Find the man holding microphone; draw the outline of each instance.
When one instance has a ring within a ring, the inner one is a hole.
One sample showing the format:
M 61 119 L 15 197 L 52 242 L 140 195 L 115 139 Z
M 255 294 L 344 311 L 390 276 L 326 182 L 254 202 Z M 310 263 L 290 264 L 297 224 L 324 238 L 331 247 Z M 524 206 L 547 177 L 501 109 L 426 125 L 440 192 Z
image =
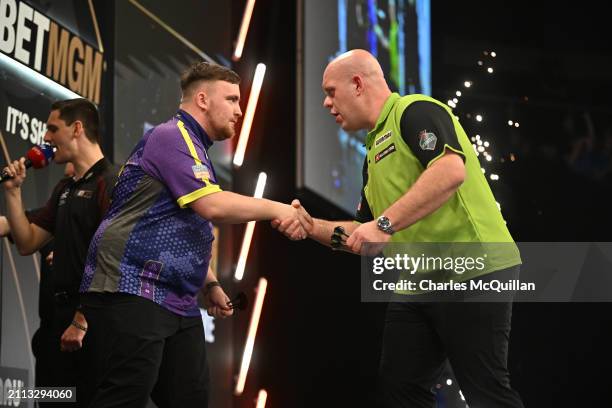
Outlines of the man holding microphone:
M 26 177 L 26 159 L 22 158 L 9 164 L 3 172 L 11 178 L 3 183 L 5 191 L 8 223 L 12 237 L 21 255 L 33 254 L 54 238 L 54 275 L 50 287 L 53 292 L 54 306 L 50 314 L 53 318 L 43 322 L 39 331 L 40 347 L 34 347 L 37 360 L 37 369 L 45 373 L 36 378 L 53 378 L 52 382 L 36 385 L 40 387 L 77 387 L 77 398 L 79 405 L 88 393 L 82 364 L 86 361 L 82 353 L 68 353 L 80 349 L 88 325 L 82 314 L 74 314 L 80 301 L 78 293 L 89 243 L 110 203 L 110 194 L 116 180 L 116 171 L 109 161 L 105 159 L 100 146 L 99 115 L 96 106 L 87 99 L 80 98 L 52 103 L 44 140 L 56 149 L 54 160 L 59 164 L 71 163 L 74 167 L 74 176 L 61 179 L 54 188 L 46 204 L 39 210 L 26 217 L 22 202 L 21 187 Z

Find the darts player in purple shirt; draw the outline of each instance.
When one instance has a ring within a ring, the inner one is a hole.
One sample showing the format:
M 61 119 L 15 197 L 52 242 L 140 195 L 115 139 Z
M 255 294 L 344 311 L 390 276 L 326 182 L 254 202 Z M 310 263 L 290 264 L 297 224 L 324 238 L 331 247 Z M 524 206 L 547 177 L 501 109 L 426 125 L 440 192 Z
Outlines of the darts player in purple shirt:
M 221 190 L 212 164 L 207 153 L 213 142 L 231 138 L 235 133 L 235 126 L 241 117 L 239 84 L 240 78 L 236 73 L 222 66 L 201 62 L 191 66 L 181 77 L 182 99 L 179 110 L 172 118 L 145 133 L 124 164 L 114 191 L 111 206 L 90 244 L 81 289 L 81 310 L 88 324 L 87 333 L 99 348 L 98 363 L 94 364 L 97 388 L 90 407 L 144 407 L 150 395 L 159 407 L 206 407 L 208 398 L 208 377 L 202 321 L 196 299 L 198 291 L 202 288 L 209 313 L 219 318 L 233 314 L 227 297 L 209 267 L 213 237 L 212 223 L 243 223 L 254 220 L 292 219 L 296 222 L 310 222 L 308 214 L 289 205 L 245 196 Z M 306 236 L 297 232 L 296 238 Z

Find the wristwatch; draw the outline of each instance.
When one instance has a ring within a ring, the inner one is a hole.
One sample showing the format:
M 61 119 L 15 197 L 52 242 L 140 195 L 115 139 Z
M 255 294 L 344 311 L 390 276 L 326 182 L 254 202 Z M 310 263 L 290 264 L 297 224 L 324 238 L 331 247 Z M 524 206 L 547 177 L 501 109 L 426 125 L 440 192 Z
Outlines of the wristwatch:
M 377 218 L 377 225 L 378 229 L 390 235 L 391 235 L 395 232 L 388 217 L 387 217 L 383 215 Z

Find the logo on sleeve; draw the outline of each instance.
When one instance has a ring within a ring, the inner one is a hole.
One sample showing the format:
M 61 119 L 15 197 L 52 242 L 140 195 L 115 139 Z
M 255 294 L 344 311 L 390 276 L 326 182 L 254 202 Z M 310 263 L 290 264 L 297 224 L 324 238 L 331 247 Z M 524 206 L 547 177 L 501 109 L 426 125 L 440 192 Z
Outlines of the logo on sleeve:
M 396 151 L 396 148 L 394 143 L 393 143 L 380 152 L 376 154 L 375 159 L 375 163 L 377 163 L 385 157 L 392 153 Z
M 204 164 L 199 164 L 192 166 L 192 168 L 195 178 L 201 180 L 206 181 L 210 180 L 210 175 L 208 167 Z
M 89 190 L 78 190 L 75 195 L 78 197 L 87 199 L 91 199 L 93 196 L 93 191 Z
M 67 199 L 70 192 L 69 187 L 62 192 L 62 193 L 59 198 L 58 206 L 61 206 L 65 204 Z
M 422 130 L 419 134 L 419 146 L 420 146 L 422 150 L 434 150 L 436 145 L 437 140 L 437 136 L 435 134 L 431 132 L 427 132 L 427 130 Z
M 392 133 L 392 131 L 389 131 L 384 134 L 376 139 L 374 144 L 376 148 L 377 147 L 383 143 L 391 137 Z

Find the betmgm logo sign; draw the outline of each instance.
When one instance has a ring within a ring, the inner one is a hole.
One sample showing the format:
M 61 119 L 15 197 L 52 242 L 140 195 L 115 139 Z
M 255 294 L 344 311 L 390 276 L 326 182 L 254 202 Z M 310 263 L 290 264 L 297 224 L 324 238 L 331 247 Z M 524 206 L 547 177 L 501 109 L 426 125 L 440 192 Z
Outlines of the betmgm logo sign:
M 83 41 L 80 37 L 64 28 L 23 1 L 11 0 L 0 0 L 0 52 L 22 63 L 56 82 L 65 86 L 74 92 L 99 104 L 103 66 L 103 57 L 102 53 Z
M 0 408 L 9 407 L 22 407 L 27 406 L 27 402 L 19 398 L 20 391 L 25 389 L 27 386 L 28 370 L 5 367 L 0 367 Z

